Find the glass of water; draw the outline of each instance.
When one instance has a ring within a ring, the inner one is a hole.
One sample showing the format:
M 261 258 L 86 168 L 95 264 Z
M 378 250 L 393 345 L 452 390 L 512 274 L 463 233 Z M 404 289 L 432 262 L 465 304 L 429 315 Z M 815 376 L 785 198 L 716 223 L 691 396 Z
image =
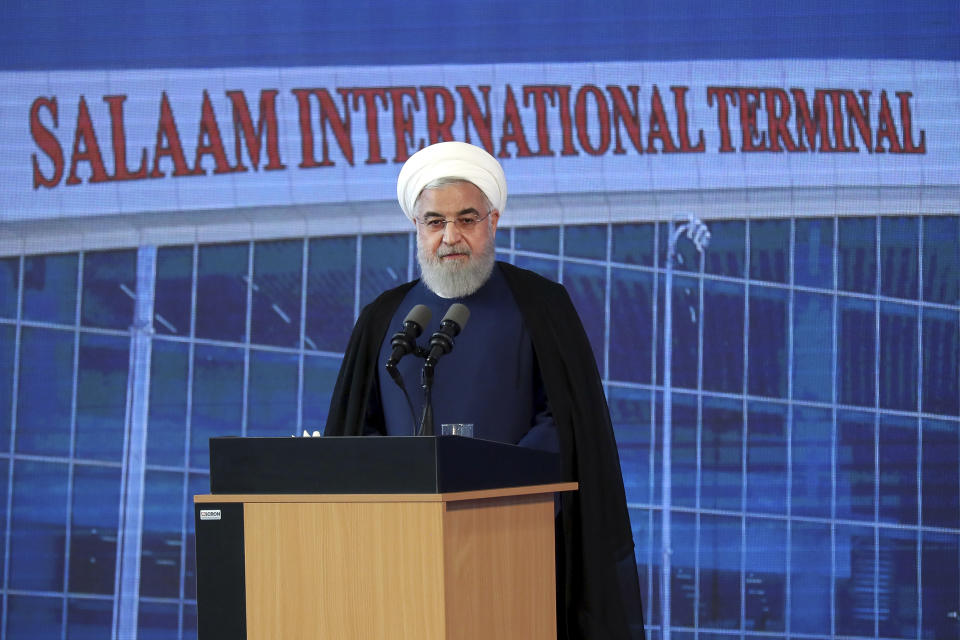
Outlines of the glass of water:
M 473 438 L 474 434 L 474 425 L 471 423 L 445 423 L 441 425 L 441 435 L 454 435 Z

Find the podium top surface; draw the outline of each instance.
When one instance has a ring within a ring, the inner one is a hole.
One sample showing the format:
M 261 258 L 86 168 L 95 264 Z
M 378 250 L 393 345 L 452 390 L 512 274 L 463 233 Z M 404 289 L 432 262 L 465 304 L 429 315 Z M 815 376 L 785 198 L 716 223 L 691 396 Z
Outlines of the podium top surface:
M 558 454 L 508 444 L 457 436 L 423 436 L 373 437 L 260 438 L 223 437 L 210 439 L 211 494 L 442 494 L 514 487 L 554 484 L 562 481 Z
M 557 493 L 578 490 L 578 483 L 573 482 L 560 483 L 445 493 L 387 494 L 264 494 L 203 494 L 194 496 L 194 503 L 217 503 L 232 502 L 255 503 L 299 503 L 388 502 L 452 502 Z

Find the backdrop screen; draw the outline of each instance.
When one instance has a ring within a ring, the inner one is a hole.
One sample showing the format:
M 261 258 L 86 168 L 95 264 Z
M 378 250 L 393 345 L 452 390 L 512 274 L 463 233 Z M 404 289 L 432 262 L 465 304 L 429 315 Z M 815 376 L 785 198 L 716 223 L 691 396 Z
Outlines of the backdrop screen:
M 360 309 L 382 291 L 418 276 L 414 234 L 395 201 L 397 172 L 411 153 L 434 141 L 461 140 L 483 146 L 503 163 L 511 194 L 496 236 L 498 258 L 563 282 L 580 314 L 603 379 L 616 432 L 650 639 L 660 636 L 665 620 L 682 637 L 957 638 L 960 572 L 960 8 L 955 0 L 913 6 L 900 2 L 605 2 L 451 3 L 61 2 L 7 3 L 0 11 L 0 480 L 1 637 L 196 638 L 193 495 L 209 492 L 208 437 L 282 435 L 322 428 L 346 341 Z M 692 214 L 709 227 L 711 242 L 703 253 L 683 235 L 675 263 L 665 261 L 668 238 Z M 672 407 L 670 447 L 664 447 L 664 394 Z

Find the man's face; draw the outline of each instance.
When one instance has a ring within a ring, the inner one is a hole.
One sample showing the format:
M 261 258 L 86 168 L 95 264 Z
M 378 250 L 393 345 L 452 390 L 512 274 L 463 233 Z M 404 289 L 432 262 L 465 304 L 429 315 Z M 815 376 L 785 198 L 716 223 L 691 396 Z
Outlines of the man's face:
M 500 213 L 494 209 L 488 214 L 487 200 L 480 189 L 471 183 L 462 182 L 426 190 L 420 196 L 414 209 L 417 231 L 417 255 L 423 279 L 428 288 L 444 298 L 457 298 L 469 295 L 481 287 L 491 274 L 495 260 L 495 232 Z
M 493 243 L 499 214 L 496 210 L 490 213 L 490 217 L 474 225 L 468 230 L 454 223 L 458 218 L 471 216 L 485 218 L 488 210 L 486 199 L 479 188 L 468 182 L 459 182 L 422 192 L 416 204 L 414 211 L 417 223 L 418 242 L 427 255 L 438 258 L 443 264 L 466 263 L 470 261 L 472 254 L 484 251 L 489 243 Z M 430 221 L 448 221 L 440 231 L 431 229 Z

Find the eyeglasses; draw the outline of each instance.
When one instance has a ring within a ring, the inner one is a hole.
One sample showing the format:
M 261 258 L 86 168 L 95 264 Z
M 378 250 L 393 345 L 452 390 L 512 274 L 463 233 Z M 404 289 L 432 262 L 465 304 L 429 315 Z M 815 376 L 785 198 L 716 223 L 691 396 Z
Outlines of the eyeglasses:
M 453 223 L 460 232 L 467 233 L 475 229 L 479 223 L 488 218 L 492 212 L 492 210 L 482 217 L 475 213 L 468 213 L 460 215 L 453 219 L 448 219 L 438 216 L 431 217 L 425 220 L 417 219 L 418 224 L 422 225 L 427 233 L 440 233 L 444 232 L 447 224 Z

